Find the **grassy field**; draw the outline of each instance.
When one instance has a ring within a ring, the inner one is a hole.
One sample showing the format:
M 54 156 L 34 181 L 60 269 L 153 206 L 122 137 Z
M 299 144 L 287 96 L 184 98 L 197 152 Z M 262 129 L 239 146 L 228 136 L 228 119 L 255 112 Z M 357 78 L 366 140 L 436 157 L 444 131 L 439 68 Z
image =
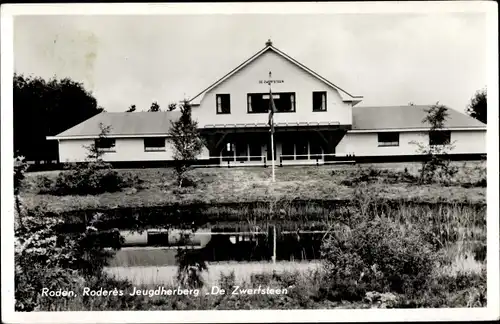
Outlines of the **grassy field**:
M 176 188 L 173 169 L 147 169 L 119 170 L 121 174 L 137 175 L 143 182 L 134 188 L 125 189 L 120 192 L 108 193 L 92 196 L 56 196 L 39 194 L 40 182 L 45 179 L 54 180 L 58 174 L 54 172 L 27 173 L 27 182 L 22 194 L 23 202 L 27 208 L 42 206 L 45 210 L 57 212 L 98 208 L 157 206 L 173 203 L 205 202 L 210 203 L 267 201 L 271 199 L 351 199 L 356 185 L 348 183 L 367 170 L 374 169 L 386 172 L 366 183 L 367 189 L 378 193 L 381 198 L 414 200 L 434 202 L 438 201 L 486 203 L 486 188 L 472 184 L 486 177 L 486 163 L 482 161 L 475 162 L 454 162 L 460 168 L 451 183 L 444 185 L 440 183 L 425 185 L 394 180 L 388 182 L 389 176 L 401 174 L 406 169 L 409 175 L 418 175 L 419 163 L 393 163 L 356 166 L 349 165 L 308 166 L 276 168 L 276 183 L 270 184 L 270 168 L 227 168 L 198 169 L 192 170 L 192 175 L 196 180 L 197 188 Z

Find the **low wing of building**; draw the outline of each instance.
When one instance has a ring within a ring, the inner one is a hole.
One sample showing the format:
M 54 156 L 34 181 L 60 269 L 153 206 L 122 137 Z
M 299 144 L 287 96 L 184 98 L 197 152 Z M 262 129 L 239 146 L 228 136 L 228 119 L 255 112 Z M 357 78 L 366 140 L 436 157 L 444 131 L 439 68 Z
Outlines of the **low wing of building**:
M 408 106 L 401 106 L 356 107 L 353 111 L 353 123 L 352 128 L 337 146 L 337 153 L 358 156 L 408 156 L 421 154 L 418 150 L 418 143 L 425 145 L 442 145 L 449 144 L 449 154 L 471 155 L 478 154 L 486 154 L 486 125 L 479 121 L 465 114 L 453 109 L 448 109 L 448 115 L 444 129 L 440 132 L 430 133 L 430 124 L 422 122 L 431 106 Z

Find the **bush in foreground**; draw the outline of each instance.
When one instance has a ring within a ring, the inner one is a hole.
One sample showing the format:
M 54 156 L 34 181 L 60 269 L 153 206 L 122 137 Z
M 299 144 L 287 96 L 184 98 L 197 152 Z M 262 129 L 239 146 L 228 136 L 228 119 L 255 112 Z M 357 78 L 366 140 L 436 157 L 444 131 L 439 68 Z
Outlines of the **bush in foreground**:
M 38 184 L 41 194 L 49 194 L 61 196 L 64 195 L 95 195 L 107 192 L 115 192 L 127 187 L 135 186 L 141 183 L 140 179 L 136 176 L 122 176 L 108 163 L 101 161 L 71 165 L 67 170 L 60 172 L 55 181 L 53 181 L 46 177 L 43 177 L 38 180 Z
M 46 216 L 40 213 L 22 215 L 22 225 L 15 229 L 15 311 L 27 311 L 40 310 L 42 299 L 41 293 L 43 288 L 49 288 L 49 290 L 68 289 L 74 287 L 83 287 L 85 282 L 101 276 L 104 268 L 113 252 L 104 249 L 102 237 L 108 236 L 111 232 L 118 237 L 117 244 L 113 249 L 118 249 L 123 242 L 123 239 L 118 232 L 113 230 L 108 232 L 98 231 L 94 226 L 98 219 L 96 218 L 90 221 L 83 232 L 67 234 L 61 234 L 58 229 L 64 222 L 61 218 Z
M 346 226 L 337 228 L 323 243 L 322 252 L 325 270 L 329 285 L 324 287 L 323 291 L 331 300 L 361 300 L 369 291 L 413 294 L 427 284 L 431 276 L 435 258 L 429 245 L 420 235 L 418 230 L 410 228 L 403 228 L 400 224 L 386 219 L 377 218 L 371 221 L 363 222 L 351 229 Z

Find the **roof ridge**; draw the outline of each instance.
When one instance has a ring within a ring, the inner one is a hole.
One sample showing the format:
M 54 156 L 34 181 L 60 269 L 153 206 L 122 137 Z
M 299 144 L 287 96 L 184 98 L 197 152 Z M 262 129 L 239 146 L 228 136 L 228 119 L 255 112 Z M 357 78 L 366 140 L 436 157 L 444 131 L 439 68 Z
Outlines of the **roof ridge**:
M 266 46 L 253 55 L 226 74 L 225 75 L 188 100 L 191 102 L 203 95 L 231 77 L 235 73 L 243 68 L 253 61 L 258 57 L 262 55 L 266 52 L 270 50 L 282 57 L 313 76 L 319 80 L 325 83 L 329 86 L 335 89 L 339 92 L 345 93 L 348 97 L 354 99 L 355 102 L 357 98 L 362 100 L 363 96 L 353 95 L 335 84 L 295 59 L 286 53 L 282 51 L 276 47 L 272 45 L 271 41 L 266 42 Z

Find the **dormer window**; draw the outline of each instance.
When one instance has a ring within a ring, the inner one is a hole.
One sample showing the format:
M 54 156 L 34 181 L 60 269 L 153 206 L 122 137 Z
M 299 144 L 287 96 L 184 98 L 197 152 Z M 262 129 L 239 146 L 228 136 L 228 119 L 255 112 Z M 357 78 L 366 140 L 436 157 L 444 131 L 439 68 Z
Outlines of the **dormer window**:
M 230 114 L 230 95 L 228 94 L 217 94 L 216 96 L 216 100 L 217 114 Z

